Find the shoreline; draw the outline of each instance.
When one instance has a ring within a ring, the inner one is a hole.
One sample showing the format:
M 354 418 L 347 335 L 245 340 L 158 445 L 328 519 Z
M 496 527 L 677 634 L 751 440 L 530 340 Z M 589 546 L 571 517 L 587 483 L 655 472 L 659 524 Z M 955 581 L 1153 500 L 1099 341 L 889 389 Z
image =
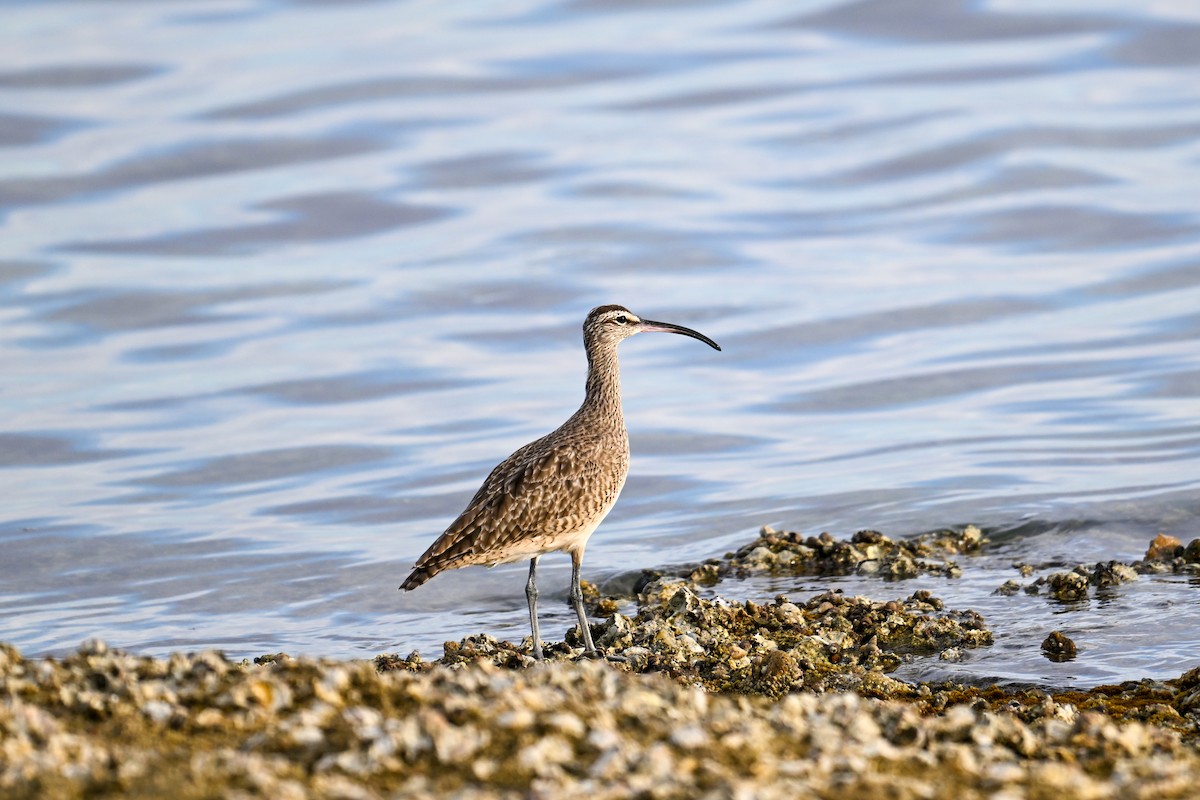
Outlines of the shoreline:
M 767 603 L 701 597 L 697 589 L 746 572 L 862 572 L 909 577 L 955 570 L 954 557 L 987 546 L 979 530 L 971 527 L 896 542 L 869 530 L 845 540 L 765 530 L 739 551 L 672 574 L 648 573 L 636 589 L 637 614 L 619 612 L 630 600 L 587 591 L 597 645 L 617 661 L 583 661 L 576 630 L 563 642 L 546 642 L 547 663 L 533 663 L 527 648 L 482 634 L 447 643 L 439 660 L 381 654 L 373 662 L 270 656 L 234 663 L 215 651 L 151 658 L 115 651 L 93 640 L 62 659 L 25 659 L 13 648 L 0 645 L 0 788 L 6 797 L 412 797 L 454 793 L 464 797 L 548 797 L 583 791 L 593 797 L 795 797 L 799 792 L 818 797 L 1189 797 L 1200 782 L 1200 667 L 1167 681 L 1144 680 L 1077 691 L 898 681 L 887 674 L 913 653 L 952 658 L 956 650 L 986 645 L 993 638 L 982 617 L 966 609 L 951 609 L 926 590 L 887 603 L 830 591 L 797 603 L 782 595 Z M 1200 569 L 1200 545 L 1155 542 L 1143 563 L 1097 566 L 1037 579 L 1019 591 L 1084 592 L 1146 572 Z

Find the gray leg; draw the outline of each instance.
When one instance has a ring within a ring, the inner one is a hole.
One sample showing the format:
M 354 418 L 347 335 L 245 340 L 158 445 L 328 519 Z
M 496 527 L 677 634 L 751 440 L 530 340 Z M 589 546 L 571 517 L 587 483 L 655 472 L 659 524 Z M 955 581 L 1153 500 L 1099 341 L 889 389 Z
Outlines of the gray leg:
M 570 594 L 579 622 L 580 629 L 586 646 L 586 655 L 593 657 L 598 655 L 590 630 L 583 604 L 583 598 L 580 583 L 580 573 L 582 558 L 582 552 L 575 551 L 571 553 L 572 559 L 572 572 Z
M 540 556 L 536 556 L 531 559 L 528 579 L 526 590 L 532 633 L 533 653 L 535 658 L 539 661 L 543 660 L 543 654 L 537 612 L 537 599 L 539 595 L 535 579 L 536 567 Z

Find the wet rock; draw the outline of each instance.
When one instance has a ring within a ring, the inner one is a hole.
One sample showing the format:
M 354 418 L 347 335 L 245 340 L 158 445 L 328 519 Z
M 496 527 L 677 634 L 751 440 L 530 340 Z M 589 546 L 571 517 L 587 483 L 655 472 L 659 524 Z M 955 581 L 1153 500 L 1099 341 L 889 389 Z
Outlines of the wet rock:
M 1159 534 L 1148 548 L 1145 560 L 1128 564 L 1117 561 L 1098 562 L 1092 565 L 1081 564 L 1069 572 L 1057 572 L 1039 577 L 1023 587 L 1010 579 L 993 593 L 1010 596 L 1020 590 L 1031 595 L 1045 593 L 1053 599 L 1065 602 L 1077 602 L 1088 598 L 1093 590 L 1106 593 L 1110 589 L 1137 580 L 1140 574 L 1200 574 L 1200 539 L 1194 540 L 1185 548 L 1176 538 Z M 1024 577 L 1033 574 L 1034 568 L 1027 564 L 1014 564 Z
M 1200 539 L 1192 539 L 1182 553 L 1182 557 L 1186 563 L 1191 564 L 1200 563 Z
M 1097 563 L 1093 566 L 1080 565 L 1070 572 L 1056 572 L 1038 579 L 1024 589 L 1027 593 L 1036 594 L 1044 587 L 1050 597 L 1063 602 L 1072 602 L 1087 599 L 1089 595 L 1089 587 L 1104 589 L 1137 580 L 1138 574 L 1132 566 L 1115 561 Z
M 893 580 L 908 579 L 925 573 L 955 577 L 961 575 L 961 569 L 949 556 L 976 553 L 988 542 L 976 526 L 968 526 L 961 531 L 941 530 L 928 533 L 911 540 L 895 541 L 878 531 L 864 530 L 855 533 L 848 541 L 837 539 L 827 532 L 815 537 L 793 532 L 780 532 L 768 526 L 762 529 L 757 539 L 741 548 L 716 565 L 709 564 L 703 574 L 708 581 L 728 575 L 743 577 L 756 573 L 810 575 L 877 574 Z
M 1192 539 L 1186 547 L 1177 538 L 1159 534 L 1151 543 L 1143 560 L 1130 565 L 1134 571 L 1144 574 L 1179 574 L 1196 575 L 1200 574 L 1200 539 Z
M 282 652 L 274 654 L 267 654 L 253 658 L 253 663 L 257 665 L 269 664 L 283 661 L 291 658 L 285 653 Z
M 1088 598 L 1088 577 L 1078 571 L 1053 573 L 1044 580 L 1050 596 L 1057 600 L 1064 601 L 1074 601 Z
M 1022 587 L 1017 581 L 1010 579 L 993 591 L 994 595 L 1011 596 L 1019 593 Z
M 1019 574 L 1023 577 L 1031 577 L 1036 571 L 1034 566 L 1024 562 L 1016 562 L 1012 564 L 1013 568 L 1018 570 Z
M 859 686 L 869 673 L 892 671 L 913 654 L 937 655 L 943 651 L 984 646 L 993 641 L 983 617 L 972 611 L 946 609 L 942 600 L 922 589 L 905 599 L 880 602 L 831 590 L 798 603 L 781 594 L 768 603 L 738 602 L 700 597 L 690 580 L 661 577 L 643 585 L 635 618 L 616 614 L 592 628 L 598 645 L 622 659 L 613 669 L 635 672 L 661 672 L 684 683 L 700 685 L 711 691 L 777 696 L 793 691 L 845 690 Z M 442 663 L 453 667 L 485 661 L 507 669 L 528 665 L 527 648 L 476 635 L 455 643 L 448 641 Z M 545 642 L 547 660 L 571 660 L 578 657 L 579 649 L 552 642 Z
M 1088 575 L 1089 583 L 1100 588 L 1118 585 L 1138 580 L 1138 573 L 1131 566 L 1115 561 L 1110 561 L 1096 564 Z
M 1044 655 L 1050 660 L 1056 662 L 1066 662 L 1074 659 L 1077 653 L 1077 647 L 1074 641 L 1059 631 L 1054 631 L 1046 637 L 1041 646 Z
M 1144 557 L 1145 561 L 1166 561 L 1175 557 L 1182 546 L 1182 542 L 1174 537 L 1159 533 L 1149 545 Z

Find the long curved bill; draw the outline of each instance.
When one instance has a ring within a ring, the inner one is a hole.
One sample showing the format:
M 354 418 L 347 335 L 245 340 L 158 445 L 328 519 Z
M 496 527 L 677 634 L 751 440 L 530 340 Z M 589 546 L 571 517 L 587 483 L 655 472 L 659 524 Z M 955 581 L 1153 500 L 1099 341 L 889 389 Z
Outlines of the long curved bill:
M 642 318 L 640 326 L 642 332 L 663 332 L 679 334 L 700 340 L 716 350 L 720 351 L 721 347 L 716 342 L 704 335 L 692 329 L 683 326 L 662 322 L 649 320 Z

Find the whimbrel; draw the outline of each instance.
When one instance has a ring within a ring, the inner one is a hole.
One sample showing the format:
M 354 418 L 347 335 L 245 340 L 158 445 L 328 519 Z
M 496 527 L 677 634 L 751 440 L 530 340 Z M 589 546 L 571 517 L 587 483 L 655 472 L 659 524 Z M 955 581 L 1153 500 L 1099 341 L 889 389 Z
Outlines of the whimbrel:
M 565 550 L 572 558 L 570 595 L 589 657 L 597 654 L 585 614 L 580 583 L 580 568 L 588 539 L 612 508 L 626 481 L 631 453 L 621 405 L 618 344 L 625 339 L 642 332 L 663 332 L 687 335 L 720 350 L 719 345 L 699 332 L 682 326 L 643 319 L 620 305 L 604 305 L 591 310 L 582 327 L 588 363 L 585 399 L 579 409 L 558 429 L 522 447 L 494 468 L 465 509 L 418 560 L 400 589 L 413 590 L 444 570 L 479 564 L 490 566 L 530 559 L 526 590 L 535 659 L 543 659 L 537 612 L 536 569 L 542 554 Z

